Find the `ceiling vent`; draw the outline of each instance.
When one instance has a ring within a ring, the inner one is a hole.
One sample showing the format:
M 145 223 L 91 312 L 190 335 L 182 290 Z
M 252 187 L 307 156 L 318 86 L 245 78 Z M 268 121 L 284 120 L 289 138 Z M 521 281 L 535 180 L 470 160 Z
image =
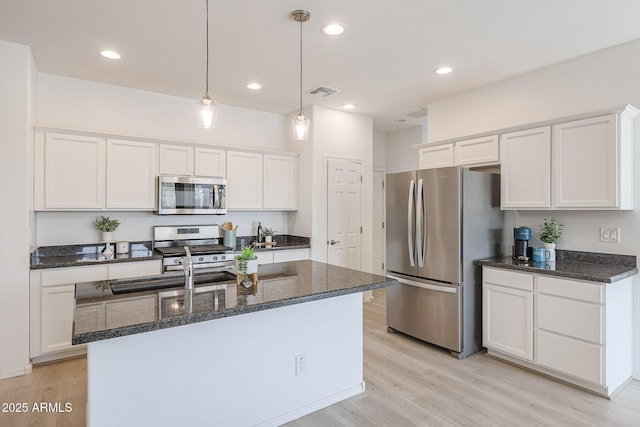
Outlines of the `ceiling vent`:
M 422 107 L 416 110 L 414 110 L 406 114 L 408 116 L 414 118 L 419 118 L 426 117 L 428 112 L 427 109 Z
M 340 90 L 324 86 L 320 86 L 308 92 L 310 94 L 315 95 L 319 95 L 326 98 L 336 94 L 340 92 Z

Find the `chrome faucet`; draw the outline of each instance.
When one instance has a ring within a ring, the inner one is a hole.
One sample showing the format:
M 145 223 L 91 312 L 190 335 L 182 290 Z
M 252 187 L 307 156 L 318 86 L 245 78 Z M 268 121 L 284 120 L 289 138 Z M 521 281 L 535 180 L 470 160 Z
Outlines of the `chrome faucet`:
M 185 276 L 185 289 L 192 290 L 194 285 L 193 282 L 193 262 L 189 247 L 184 245 L 185 253 L 186 251 L 186 256 L 180 258 L 180 263 L 182 264 Z

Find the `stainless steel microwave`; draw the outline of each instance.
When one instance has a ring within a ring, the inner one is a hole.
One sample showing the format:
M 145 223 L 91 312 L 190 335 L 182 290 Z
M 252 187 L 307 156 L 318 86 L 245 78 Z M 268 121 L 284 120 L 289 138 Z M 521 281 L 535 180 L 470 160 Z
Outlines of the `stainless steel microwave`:
M 226 179 L 210 178 L 174 177 L 172 176 L 158 176 L 158 208 L 156 213 L 160 215 L 195 214 L 227 214 L 226 201 Z

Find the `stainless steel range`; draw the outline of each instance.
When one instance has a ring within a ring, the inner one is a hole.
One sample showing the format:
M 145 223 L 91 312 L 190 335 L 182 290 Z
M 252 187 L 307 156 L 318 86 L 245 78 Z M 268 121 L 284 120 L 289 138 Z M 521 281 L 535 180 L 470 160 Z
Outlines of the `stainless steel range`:
M 187 255 L 184 247 L 188 246 L 192 257 L 194 269 L 212 271 L 218 271 L 231 270 L 235 264 L 233 248 L 220 244 L 219 229 L 218 225 L 190 225 L 186 226 L 155 226 L 153 232 L 153 246 L 155 250 L 163 255 L 163 272 L 182 271 L 181 257 Z

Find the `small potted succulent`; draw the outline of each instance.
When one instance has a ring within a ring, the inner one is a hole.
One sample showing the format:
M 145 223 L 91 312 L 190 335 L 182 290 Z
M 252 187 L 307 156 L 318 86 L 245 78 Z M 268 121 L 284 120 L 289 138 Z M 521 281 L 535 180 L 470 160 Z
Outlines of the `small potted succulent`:
M 251 286 L 257 279 L 258 262 L 254 247 L 250 245 L 248 246 L 243 246 L 242 251 L 235 255 L 237 274 L 237 281 L 247 287 Z
M 555 252 L 556 244 L 562 234 L 562 229 L 563 225 L 561 224 L 554 218 L 549 219 L 545 218 L 543 223 L 540 227 L 540 239 L 545 249 L 545 256 L 548 261 L 556 261 Z
M 102 241 L 108 242 L 113 241 L 113 232 L 120 226 L 120 221 L 116 219 L 110 219 L 109 217 L 101 216 L 94 221 L 94 225 L 102 232 Z
M 265 243 L 271 243 L 273 240 L 273 236 L 276 232 L 276 230 L 272 228 L 264 227 L 262 232 L 263 234 Z

